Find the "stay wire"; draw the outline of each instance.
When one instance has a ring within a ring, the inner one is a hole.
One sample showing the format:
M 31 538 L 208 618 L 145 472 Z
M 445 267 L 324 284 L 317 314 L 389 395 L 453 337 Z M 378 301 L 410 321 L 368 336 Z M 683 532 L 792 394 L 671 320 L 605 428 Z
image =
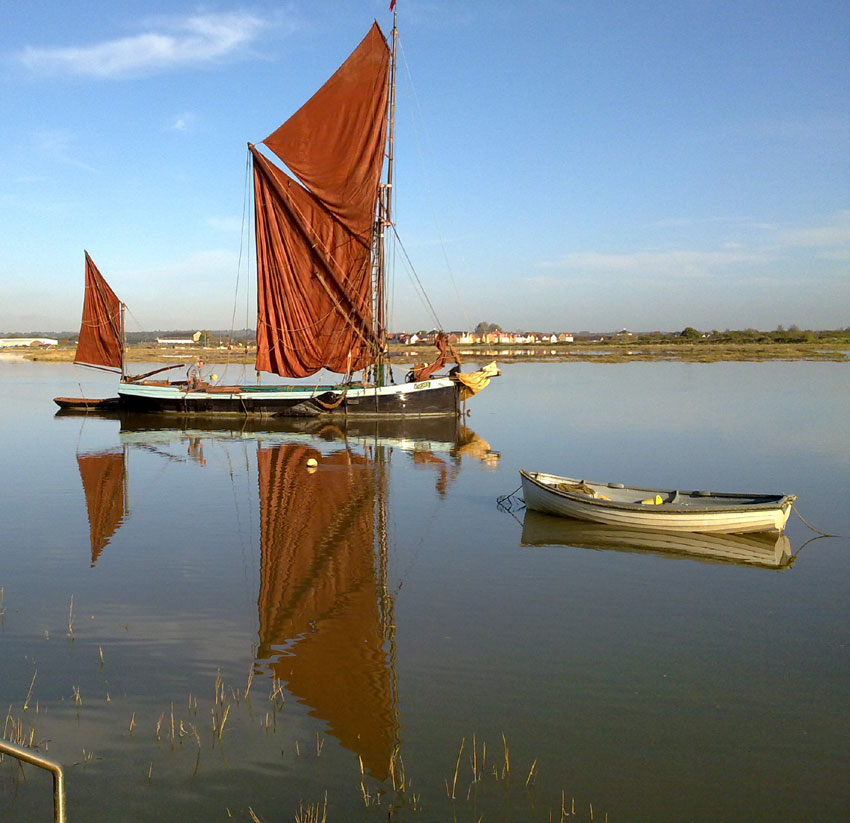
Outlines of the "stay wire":
M 408 271 L 408 276 L 410 277 L 415 289 L 418 289 L 419 297 L 426 309 L 430 314 L 435 323 L 435 328 L 442 329 L 442 325 L 418 275 L 399 235 L 394 224 L 391 228 L 396 241 L 400 249 Z
M 459 290 L 449 258 L 434 204 L 434 199 L 426 167 L 419 131 L 416 127 L 417 122 L 413 114 L 418 113 L 419 119 L 426 141 L 430 144 L 430 139 L 425 126 L 425 120 L 412 78 L 409 65 L 406 58 L 401 40 L 399 37 L 399 49 L 405 70 L 405 75 L 413 104 L 411 115 L 421 170 L 435 227 L 438 237 L 442 254 L 454 292 L 468 328 L 471 328 L 468 312 Z

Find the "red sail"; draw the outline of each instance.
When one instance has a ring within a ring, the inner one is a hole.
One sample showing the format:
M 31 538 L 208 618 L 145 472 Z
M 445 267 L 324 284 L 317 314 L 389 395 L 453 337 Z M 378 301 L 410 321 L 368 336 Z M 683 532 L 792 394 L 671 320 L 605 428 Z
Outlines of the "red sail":
M 373 223 L 386 139 L 389 62 L 389 50 L 378 24 L 374 23 L 366 37 L 321 89 L 289 119 L 263 141 L 337 219 L 368 242 Z
M 380 345 L 372 320 L 371 244 L 386 137 L 389 52 L 380 28 L 375 23 L 367 36 L 331 78 L 300 110 L 264 141 L 307 188 L 276 168 L 253 147 L 258 280 L 257 369 L 289 377 L 306 377 L 325 367 L 343 375 L 373 363 Z
M 82 319 L 78 343 L 74 363 L 97 366 L 122 371 L 123 349 L 121 335 L 121 303 L 100 273 L 86 251 L 85 253 L 85 290 Z
M 77 459 L 86 500 L 90 528 L 91 562 L 93 567 L 104 547 L 126 517 L 125 475 L 126 471 L 124 454 L 122 450 L 79 455 Z
M 258 450 L 261 552 L 259 598 L 259 659 L 268 659 L 276 676 L 323 721 L 342 745 L 358 754 L 371 774 L 381 781 L 386 778 L 394 741 L 394 720 L 391 676 L 382 627 L 382 594 L 375 548 L 377 482 L 374 465 L 363 457 L 346 451 L 323 455 L 307 445 L 282 444 Z M 311 456 L 321 461 L 318 470 L 310 474 L 304 465 Z
M 346 230 L 343 225 L 328 215 L 312 195 L 260 155 L 255 155 L 254 170 L 258 289 L 257 343 L 256 369 L 290 377 L 306 377 L 324 367 L 342 374 L 359 370 L 373 362 L 376 340 L 370 324 L 372 287 L 369 245 Z

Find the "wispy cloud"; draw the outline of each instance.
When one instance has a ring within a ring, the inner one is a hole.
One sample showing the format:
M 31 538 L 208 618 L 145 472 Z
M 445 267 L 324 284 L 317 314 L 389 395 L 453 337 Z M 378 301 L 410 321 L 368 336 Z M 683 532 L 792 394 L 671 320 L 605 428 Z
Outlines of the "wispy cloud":
M 754 268 L 781 263 L 793 256 L 808 255 L 816 260 L 841 262 L 850 259 L 850 211 L 840 211 L 816 225 L 792 226 L 751 221 L 750 225 L 766 229 L 765 233 L 750 241 L 720 240 L 717 248 L 705 250 L 695 249 L 641 250 L 614 253 L 592 250 L 569 253 L 553 260 L 541 261 L 537 267 L 548 272 L 528 280 L 539 285 L 551 285 L 560 273 L 574 275 L 626 275 L 634 279 L 646 279 L 659 277 L 685 279 L 719 276 L 746 267 L 751 273 Z M 720 218 L 711 218 L 710 222 L 720 221 Z M 671 227 L 679 224 L 669 221 Z
M 181 132 L 188 132 L 194 124 L 196 117 L 195 113 L 191 112 L 184 112 L 174 117 L 170 124 L 170 129 Z
M 850 210 L 838 212 L 822 225 L 802 227 L 790 227 L 780 228 L 776 237 L 771 239 L 777 247 L 790 248 L 808 249 L 825 254 L 831 254 L 850 251 Z
M 201 14 L 180 18 L 160 18 L 147 24 L 146 30 L 136 35 L 77 47 L 28 47 L 19 56 L 21 63 L 33 72 L 52 75 L 67 74 L 108 79 L 144 75 L 182 67 L 203 65 L 233 56 L 256 40 L 264 24 L 261 18 L 246 12 Z
M 777 224 L 754 220 L 750 218 L 713 216 L 707 217 L 683 217 L 667 218 L 655 221 L 649 224 L 650 228 L 660 229 L 673 228 L 686 228 L 710 225 L 725 225 L 767 230 L 777 229 Z
M 33 147 L 36 152 L 40 152 L 42 156 L 51 161 L 61 164 L 93 172 L 94 168 L 88 164 L 74 157 L 74 145 L 77 138 L 70 131 L 62 130 L 37 132 L 33 136 Z
M 684 250 L 620 253 L 582 252 L 568 254 L 556 260 L 540 263 L 541 267 L 566 271 L 605 272 L 624 274 L 641 277 L 647 277 L 676 274 L 680 277 L 703 277 L 720 268 L 740 264 L 759 265 L 768 261 L 766 254 L 742 249 L 728 249 L 721 251 L 706 251 Z

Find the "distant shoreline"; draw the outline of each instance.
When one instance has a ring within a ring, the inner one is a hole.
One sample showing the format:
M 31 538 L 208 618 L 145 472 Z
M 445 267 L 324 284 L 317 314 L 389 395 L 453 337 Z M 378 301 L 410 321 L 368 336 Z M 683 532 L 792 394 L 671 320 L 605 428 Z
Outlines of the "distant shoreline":
M 463 362 L 478 362 L 489 359 L 504 363 L 525 362 L 579 362 L 612 363 L 673 361 L 684 362 L 751 362 L 804 360 L 811 361 L 850 362 L 850 343 L 745 343 L 675 342 L 665 341 L 657 343 L 600 343 L 513 345 L 493 345 L 455 346 Z M 229 351 L 213 348 L 164 349 L 159 346 L 131 345 L 126 350 L 127 362 L 150 362 L 166 364 L 180 361 L 191 362 L 199 356 L 210 365 L 253 363 L 254 349 Z M 0 357 L 18 360 L 23 359 L 39 362 L 73 362 L 76 350 L 71 345 L 53 348 L 10 349 L 0 352 Z M 390 358 L 395 365 L 402 366 L 434 361 L 437 353 L 433 346 L 418 344 L 414 346 L 390 345 Z

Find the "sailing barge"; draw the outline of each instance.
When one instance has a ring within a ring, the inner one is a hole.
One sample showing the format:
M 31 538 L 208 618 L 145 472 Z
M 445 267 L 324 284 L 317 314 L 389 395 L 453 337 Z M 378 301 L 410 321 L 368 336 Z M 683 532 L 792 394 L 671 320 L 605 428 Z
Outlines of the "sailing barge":
M 376 22 L 360 44 L 327 82 L 295 113 L 261 143 L 291 171 L 292 177 L 249 143 L 253 174 L 257 271 L 257 370 L 292 379 L 306 378 L 324 369 L 342 376 L 338 383 L 330 385 L 199 385 L 149 378 L 176 365 L 137 376 L 128 375 L 124 362 L 123 307 L 86 252 L 86 294 L 76 362 L 119 372 L 122 378 L 117 391 L 121 408 L 133 412 L 280 416 L 377 417 L 459 416 L 463 400 L 483 389 L 498 372 L 495 363 L 473 373 L 461 373 L 459 359 L 443 333 L 437 337 L 438 355 L 434 363 L 413 367 L 406 382 L 395 383 L 387 355 L 385 237 L 392 228 L 393 125 L 397 29 L 394 17 L 391 48 Z

